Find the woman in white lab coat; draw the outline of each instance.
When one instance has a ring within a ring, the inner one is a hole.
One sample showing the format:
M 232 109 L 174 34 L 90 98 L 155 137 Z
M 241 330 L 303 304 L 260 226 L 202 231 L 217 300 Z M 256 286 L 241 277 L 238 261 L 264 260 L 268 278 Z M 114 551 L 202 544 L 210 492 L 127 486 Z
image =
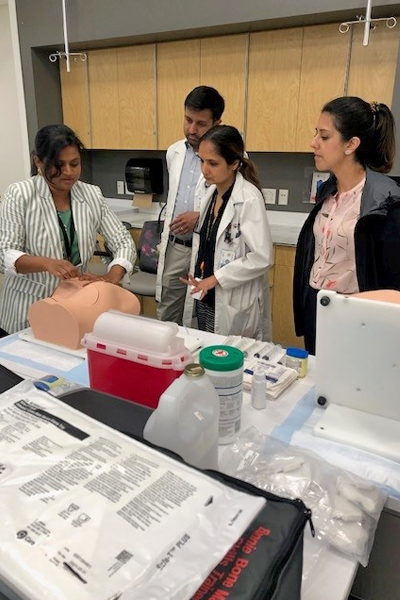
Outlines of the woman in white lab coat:
M 201 236 L 194 274 L 189 274 L 184 282 L 191 286 L 191 293 L 196 299 L 196 310 L 199 329 L 226 335 L 240 335 L 248 337 L 263 338 L 264 305 L 269 289 L 265 284 L 265 275 L 272 262 L 272 241 L 265 206 L 253 164 L 245 157 L 242 137 L 236 128 L 226 125 L 212 127 L 201 139 L 198 151 L 205 180 L 210 186 L 203 200 L 197 230 Z

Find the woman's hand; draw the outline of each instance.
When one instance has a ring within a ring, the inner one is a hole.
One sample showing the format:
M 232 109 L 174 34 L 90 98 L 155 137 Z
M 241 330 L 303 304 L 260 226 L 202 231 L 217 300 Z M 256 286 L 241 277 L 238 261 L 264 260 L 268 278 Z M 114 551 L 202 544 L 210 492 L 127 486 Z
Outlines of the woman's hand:
M 213 275 L 208 277 L 204 279 L 199 279 L 194 278 L 192 274 L 188 274 L 188 279 L 182 278 L 182 277 L 178 279 L 183 283 L 191 287 L 190 295 L 200 294 L 198 299 L 202 300 L 210 289 L 213 289 L 218 283 L 217 278 Z
M 59 259 L 45 258 L 43 266 L 44 270 L 61 280 L 67 280 L 81 276 L 79 269 L 67 260 L 63 259 Z
M 114 265 L 106 275 L 100 276 L 93 274 L 89 272 L 84 273 L 80 276 L 80 280 L 84 280 L 93 282 L 98 281 L 103 281 L 114 284 L 118 284 L 126 272 L 124 268 L 118 265 Z

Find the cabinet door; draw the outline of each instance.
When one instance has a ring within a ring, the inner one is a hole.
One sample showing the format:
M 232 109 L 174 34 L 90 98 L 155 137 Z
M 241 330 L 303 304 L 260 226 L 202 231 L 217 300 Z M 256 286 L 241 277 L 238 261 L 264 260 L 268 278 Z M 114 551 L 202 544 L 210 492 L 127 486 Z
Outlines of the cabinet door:
M 89 74 L 90 105 L 92 132 L 92 148 L 112 149 L 120 148 L 119 111 L 118 84 L 117 49 L 107 49 L 89 51 L 89 64 L 88 66 Z
M 296 151 L 303 152 L 310 152 L 310 143 L 314 134 L 316 124 L 323 106 L 328 101 L 345 94 L 346 69 L 349 47 L 349 37 L 339 33 L 339 24 L 304 27 L 304 35 L 299 99 L 298 104 L 298 117 L 296 137 Z
M 248 36 L 245 34 L 201 39 L 201 66 L 200 77 L 201 85 L 207 85 L 216 88 L 225 99 L 225 109 L 222 119 L 223 123 L 235 126 L 244 136 L 245 91 L 246 87 L 247 42 Z
M 273 342 L 287 346 L 304 347 L 303 338 L 298 338 L 295 333 L 292 300 L 294 262 L 296 249 L 293 247 L 276 245 L 275 250 L 274 289 L 272 307 L 272 316 Z
M 374 101 L 385 103 L 390 107 L 392 103 L 393 91 L 399 44 L 399 26 L 389 30 L 383 23 L 370 32 L 369 46 L 363 47 L 362 42 L 364 28 L 360 25 L 354 28 L 347 95 L 352 96 L 358 96 L 369 102 Z
M 157 45 L 157 112 L 158 134 L 158 149 L 165 149 L 174 142 L 184 137 L 183 131 L 184 113 L 184 101 L 189 92 L 200 83 L 200 39 L 184 41 L 161 43 Z
M 246 138 L 246 149 L 252 151 L 294 151 L 298 106 L 298 98 L 300 79 L 302 40 L 303 32 L 302 28 L 279 30 L 250 34 L 247 115 Z
M 91 132 L 89 103 L 88 82 L 88 62 L 79 59 L 71 61 L 71 69 L 69 73 L 67 72 L 66 63 L 63 59 L 60 63 L 60 73 L 63 119 L 64 124 L 68 125 L 78 136 L 87 148 L 91 148 Z
M 126 47 L 117 49 L 118 79 L 120 147 L 124 149 L 156 149 L 156 128 L 155 124 L 156 112 L 155 77 L 155 44 Z

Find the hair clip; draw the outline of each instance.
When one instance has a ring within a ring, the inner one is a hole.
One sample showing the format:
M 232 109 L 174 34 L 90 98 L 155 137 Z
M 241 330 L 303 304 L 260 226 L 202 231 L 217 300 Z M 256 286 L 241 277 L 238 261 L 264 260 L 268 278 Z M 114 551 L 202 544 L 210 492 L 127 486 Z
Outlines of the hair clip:
M 370 106 L 371 110 L 374 114 L 378 112 L 379 108 L 379 103 L 375 101 L 372 101 L 370 104 Z

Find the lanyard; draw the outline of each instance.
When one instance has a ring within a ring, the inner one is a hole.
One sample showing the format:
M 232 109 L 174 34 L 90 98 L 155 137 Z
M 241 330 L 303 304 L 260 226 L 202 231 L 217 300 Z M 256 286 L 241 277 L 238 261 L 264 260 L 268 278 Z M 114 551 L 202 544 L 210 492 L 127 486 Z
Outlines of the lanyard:
M 57 216 L 59 225 L 63 238 L 65 250 L 66 257 L 71 263 L 72 253 L 72 248 L 75 236 L 75 229 L 73 217 L 72 208 L 71 209 L 71 218 L 69 224 L 69 233 L 67 227 L 63 222 L 57 211 Z
M 217 189 L 213 195 L 209 210 L 207 217 L 205 241 L 203 256 L 209 243 L 213 227 L 217 219 L 217 218 L 214 214 L 215 207 L 217 198 Z M 204 257 L 200 264 L 201 277 L 203 278 L 205 269 L 205 262 Z
M 216 216 L 214 215 L 215 207 L 217 199 L 217 191 L 215 191 L 212 200 L 208 216 L 206 231 L 206 243 L 208 244 L 210 239 L 213 227 L 218 215 Z

